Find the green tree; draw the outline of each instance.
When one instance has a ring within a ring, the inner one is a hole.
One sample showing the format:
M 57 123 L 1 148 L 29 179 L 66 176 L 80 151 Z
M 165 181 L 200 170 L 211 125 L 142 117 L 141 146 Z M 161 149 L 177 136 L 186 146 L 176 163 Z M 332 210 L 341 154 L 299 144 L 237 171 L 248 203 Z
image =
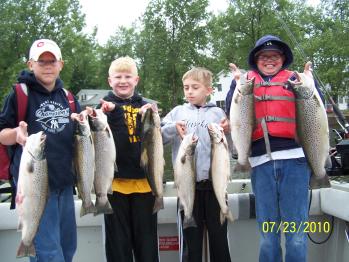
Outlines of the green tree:
M 283 40 L 289 43 L 293 49 L 293 43 L 291 38 L 295 37 L 303 39 L 303 35 L 300 35 L 300 28 L 297 24 L 296 18 L 298 17 L 298 12 L 302 11 L 306 6 L 300 1 L 277 1 L 278 4 L 270 0 L 239 0 L 232 1 L 226 12 L 213 17 L 209 24 L 212 46 L 212 53 L 217 54 L 217 69 L 227 68 L 228 62 L 233 62 L 242 68 L 248 68 L 247 61 L 247 56 L 249 52 L 253 47 L 258 38 L 266 34 L 270 34 L 278 36 Z M 294 35 L 289 35 L 290 31 Z
M 212 53 L 217 55 L 216 72 L 222 68 L 227 68 L 228 62 L 234 62 L 242 68 L 248 68 L 247 61 L 247 55 L 257 39 L 266 34 L 276 35 L 289 44 L 294 53 L 294 62 L 290 69 L 302 71 L 306 61 L 313 61 L 315 69 L 314 73 L 321 83 L 331 84 L 333 94 L 343 94 L 347 93 L 346 87 L 348 83 L 349 59 L 349 36 L 348 32 L 349 18 L 349 1 L 337 0 L 325 0 L 316 8 L 308 6 L 302 1 L 293 1 L 283 0 L 279 1 L 263 0 L 238 0 L 232 1 L 227 11 L 216 16 L 209 23 Z
M 184 72 L 188 70 L 191 66 L 209 66 L 204 64 L 206 57 L 205 51 L 208 43 L 206 24 L 210 16 L 206 10 L 209 1 L 203 0 L 182 1 L 170 0 L 152 0 L 148 5 L 142 21 L 144 26 L 141 31 L 137 48 L 137 54 L 142 64 L 140 72 L 143 80 L 140 84 L 145 96 L 161 101 L 162 108 L 166 111 L 178 104 L 182 102 L 183 95 L 181 78 Z
M 323 84 L 329 84 L 331 87 L 331 95 L 348 95 L 349 73 L 349 5 L 348 1 L 338 0 L 326 0 L 321 2 L 318 12 L 321 10 L 322 14 L 321 20 L 316 21 L 316 30 L 311 40 L 311 42 L 314 48 L 314 60 L 318 75 L 319 78 Z
M 4 0 L 0 7 L 0 33 L 2 36 L 0 40 L 1 49 L 0 52 L 0 74 L 1 100 L 15 81 L 19 71 L 26 68 L 26 62 L 30 46 L 33 41 L 40 38 L 49 38 L 55 41 L 61 48 L 65 67 L 61 75 L 65 85 L 75 93 L 82 87 L 89 86 L 93 87 L 97 85 L 99 81 L 96 75 L 97 55 L 95 51 L 97 45 L 95 41 L 95 33 L 90 36 L 86 35 L 82 31 L 85 26 L 85 17 L 81 12 L 81 8 L 78 0 L 39 0 L 35 1 L 25 0 L 20 0 L 16 1 Z

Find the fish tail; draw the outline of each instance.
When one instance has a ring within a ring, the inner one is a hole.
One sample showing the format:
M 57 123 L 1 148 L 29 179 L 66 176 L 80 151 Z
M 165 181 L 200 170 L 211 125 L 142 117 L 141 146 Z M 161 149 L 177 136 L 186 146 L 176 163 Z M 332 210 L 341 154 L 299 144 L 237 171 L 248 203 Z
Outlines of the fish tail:
M 183 224 L 183 229 L 185 229 L 189 227 L 197 227 L 197 225 L 193 216 L 189 217 L 188 219 L 188 217 L 184 217 Z
M 88 205 L 85 204 L 87 203 L 82 202 L 82 204 L 80 212 L 80 217 L 81 217 L 89 213 L 96 213 L 97 211 L 97 210 L 93 203 L 92 202 Z
M 97 197 L 95 205 L 96 211 L 94 214 L 95 216 L 99 214 L 112 214 L 114 212 L 111 206 L 109 201 L 107 200 L 104 205 L 102 200 L 101 202 L 100 197 Z
M 160 209 L 164 209 L 164 204 L 163 197 L 156 197 L 155 200 L 153 210 L 153 214 L 157 213 Z
M 17 251 L 17 258 L 26 257 L 30 256 L 35 258 L 36 254 L 35 248 L 33 243 L 32 243 L 28 246 L 27 246 L 21 241 Z

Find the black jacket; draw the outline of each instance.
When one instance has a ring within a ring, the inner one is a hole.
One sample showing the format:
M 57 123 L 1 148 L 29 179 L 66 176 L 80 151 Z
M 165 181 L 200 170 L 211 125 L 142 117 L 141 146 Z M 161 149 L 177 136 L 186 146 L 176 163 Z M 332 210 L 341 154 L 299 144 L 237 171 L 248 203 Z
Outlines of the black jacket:
M 28 125 L 28 135 L 42 131 L 46 134 L 46 140 L 45 153 L 48 165 L 49 185 L 51 190 L 62 189 L 67 186 L 72 186 L 74 183 L 74 179 L 72 166 L 74 138 L 74 124 L 70 117 L 71 112 L 66 94 L 63 88 L 63 82 L 59 79 L 56 80 L 55 88 L 50 92 L 41 85 L 36 79 L 33 73 L 26 71 L 22 71 L 18 78 L 18 83 L 25 83 L 28 88 L 28 100 L 27 111 L 25 121 Z M 14 128 L 18 126 L 17 115 L 17 103 L 15 91 L 13 89 L 6 99 L 2 112 L 0 114 L 0 130 L 7 128 Z M 18 174 L 20 159 L 22 152 L 22 146 L 15 146 L 13 159 L 11 163 L 10 172 L 16 181 L 18 181 Z M 80 108 L 75 98 L 76 109 L 79 113 Z
M 112 131 L 115 144 L 117 157 L 116 160 L 118 170 L 116 171 L 114 176 L 117 178 L 121 178 L 136 179 L 145 178 L 145 174 L 143 170 L 140 166 L 141 145 L 140 138 L 141 117 L 138 109 L 147 103 L 137 93 L 128 99 L 122 99 L 116 96 L 113 92 L 110 92 L 103 100 L 113 102 L 116 106 L 114 110 L 108 113 L 107 113 L 109 125 Z

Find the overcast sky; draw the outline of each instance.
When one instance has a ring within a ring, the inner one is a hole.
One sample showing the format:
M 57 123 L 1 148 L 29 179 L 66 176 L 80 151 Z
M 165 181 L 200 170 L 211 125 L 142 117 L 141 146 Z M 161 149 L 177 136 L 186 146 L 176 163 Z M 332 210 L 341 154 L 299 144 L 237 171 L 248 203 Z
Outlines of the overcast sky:
M 91 0 L 79 0 L 82 6 L 82 10 L 86 15 L 86 20 L 88 31 L 89 33 L 93 27 L 97 25 L 98 27 L 97 40 L 98 38 L 99 43 L 104 44 L 108 40 L 109 36 L 113 35 L 117 28 L 117 27 L 122 25 L 127 26 L 131 26 L 132 22 L 133 22 L 144 13 L 146 7 L 150 0 L 97 0 L 99 1 Z M 209 9 L 216 12 L 225 10 L 228 6 L 229 0 L 210 0 L 213 3 Z
M 133 22 L 144 13 L 146 7 L 150 0 L 79 0 L 82 6 L 82 12 L 86 14 L 87 32 L 90 32 L 94 26 L 98 26 L 97 38 L 100 44 L 105 44 L 109 37 L 114 34 L 118 26 L 124 25 L 125 26 L 131 26 L 132 22 Z M 229 0 L 210 0 L 210 5 L 209 10 L 215 12 L 225 11 L 229 3 Z M 307 0 L 313 4 L 317 4 L 320 0 Z

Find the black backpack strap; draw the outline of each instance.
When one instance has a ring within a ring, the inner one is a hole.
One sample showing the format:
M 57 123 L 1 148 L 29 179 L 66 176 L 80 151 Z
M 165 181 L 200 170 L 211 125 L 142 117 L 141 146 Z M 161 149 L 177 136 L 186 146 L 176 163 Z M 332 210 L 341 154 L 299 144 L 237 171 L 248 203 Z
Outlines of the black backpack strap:
M 17 190 L 12 177 L 10 177 L 9 182 L 11 186 L 10 188 L 11 190 L 11 200 L 10 209 L 15 209 L 16 205 L 15 206 L 16 192 Z

